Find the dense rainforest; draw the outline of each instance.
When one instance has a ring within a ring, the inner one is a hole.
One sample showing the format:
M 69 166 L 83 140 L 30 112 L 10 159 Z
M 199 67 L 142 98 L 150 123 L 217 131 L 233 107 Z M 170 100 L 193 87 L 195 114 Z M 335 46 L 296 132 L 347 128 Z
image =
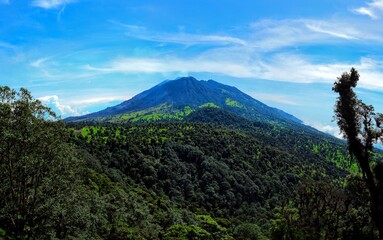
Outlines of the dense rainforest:
M 6 87 L 1 89 L 0 114 L 0 181 L 0 239 L 373 239 L 376 235 L 370 216 L 370 204 L 365 184 L 357 166 L 348 155 L 346 143 L 307 127 L 252 121 L 220 109 L 207 107 L 194 112 L 182 121 L 173 121 L 150 123 L 122 123 L 118 124 L 85 122 L 66 124 L 57 120 L 54 114 L 25 90 L 17 92 Z

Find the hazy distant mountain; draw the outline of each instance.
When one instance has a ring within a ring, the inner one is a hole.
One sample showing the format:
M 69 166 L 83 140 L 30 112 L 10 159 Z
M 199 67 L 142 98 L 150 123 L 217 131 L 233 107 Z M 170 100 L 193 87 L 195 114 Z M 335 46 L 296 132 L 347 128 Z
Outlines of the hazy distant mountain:
M 68 122 L 83 121 L 108 121 L 113 122 L 130 121 L 134 122 L 141 121 L 145 121 L 175 119 L 181 120 L 195 110 L 204 107 L 216 107 L 224 109 L 244 117 L 255 120 L 271 122 L 290 122 L 301 123 L 301 121 L 293 116 L 281 110 L 270 107 L 242 92 L 236 88 L 216 82 L 212 80 L 204 81 L 200 81 L 192 77 L 183 77 L 175 80 L 165 81 L 137 95 L 131 99 L 123 102 L 115 106 L 109 107 L 101 111 L 77 117 L 70 117 L 64 120 Z

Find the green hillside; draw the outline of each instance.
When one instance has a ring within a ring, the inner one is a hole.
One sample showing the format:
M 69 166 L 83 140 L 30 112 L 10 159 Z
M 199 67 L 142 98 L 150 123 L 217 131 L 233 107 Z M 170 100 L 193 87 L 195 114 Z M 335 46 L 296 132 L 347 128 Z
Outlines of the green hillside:
M 189 122 L 154 123 L 139 125 L 120 125 L 112 124 L 96 125 L 76 124 L 72 125 L 72 141 L 81 149 L 87 152 L 88 162 L 97 166 L 100 176 L 107 176 L 111 181 L 146 192 L 155 202 L 155 206 L 143 201 L 141 207 L 152 208 L 150 227 L 156 227 L 156 231 L 132 223 L 128 225 L 138 231 L 156 233 L 145 237 L 150 239 L 168 235 L 174 230 L 177 234 L 202 226 L 196 219 L 200 216 L 206 216 L 217 225 L 211 236 L 215 234 L 221 236 L 210 239 L 221 239 L 235 236 L 236 229 L 247 223 L 257 226 L 257 231 L 261 236 L 272 238 L 274 220 L 282 204 L 287 201 L 294 201 L 301 186 L 311 181 L 327 183 L 326 187 L 330 186 L 341 188 L 349 171 L 358 171 L 347 156 L 344 143 L 324 134 L 299 128 L 293 130 L 258 122 L 254 122 L 229 114 L 226 121 L 220 117 L 220 123 L 206 123 L 196 122 L 198 113 L 190 116 Z M 216 117 L 218 113 L 212 108 L 203 108 L 203 116 L 208 117 L 207 111 L 212 111 Z M 183 219 L 167 218 L 175 212 Z M 234 118 L 236 123 L 228 127 Z

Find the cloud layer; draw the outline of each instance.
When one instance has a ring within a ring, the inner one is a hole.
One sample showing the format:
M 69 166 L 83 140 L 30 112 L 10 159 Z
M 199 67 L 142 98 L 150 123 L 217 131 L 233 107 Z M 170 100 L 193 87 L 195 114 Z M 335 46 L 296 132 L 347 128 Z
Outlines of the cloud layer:
M 126 74 L 137 73 L 176 73 L 179 75 L 191 75 L 199 72 L 221 74 L 237 78 L 251 78 L 296 83 L 333 83 L 344 71 L 349 71 L 351 67 L 356 67 L 361 75 L 359 86 L 367 89 L 383 91 L 383 62 L 368 58 L 361 58 L 359 62 L 341 63 L 314 63 L 307 57 L 290 53 L 285 53 L 270 55 L 266 58 L 258 57 L 238 58 L 229 55 L 225 58 L 220 58 L 221 53 L 216 53 L 216 55 L 204 55 L 189 59 L 177 58 L 119 58 L 103 66 L 99 67 L 88 65 L 84 67 L 86 70 L 103 74 L 122 73 Z
M 313 48 L 315 52 L 320 47 L 350 45 L 363 47 L 368 42 L 377 45 L 383 45 L 383 30 L 371 25 L 365 26 L 364 22 L 357 21 L 353 22 L 334 19 L 323 20 L 313 19 L 295 19 L 273 20 L 264 19 L 251 24 L 243 31 L 247 34 L 219 35 L 207 35 L 184 33 L 167 33 L 150 31 L 144 27 L 109 21 L 111 24 L 119 26 L 125 30 L 128 37 L 148 41 L 171 44 L 196 45 L 203 45 L 210 44 L 211 46 L 205 50 L 188 57 L 181 56 L 177 53 L 164 55 L 160 53 L 153 57 L 118 57 L 113 60 L 96 65 L 88 64 L 84 66 L 85 70 L 102 74 L 122 73 L 126 74 L 149 73 L 175 73 L 179 75 L 189 75 L 195 73 L 209 73 L 220 74 L 238 78 L 250 78 L 299 83 L 333 83 L 342 72 L 348 71 L 352 67 L 356 67 L 362 75 L 360 86 L 364 88 L 383 91 L 383 67 L 381 59 L 371 56 L 364 56 L 347 61 L 332 59 L 317 60 L 317 56 L 308 54 L 298 50 L 302 48 Z M 372 6 L 379 6 L 377 2 Z

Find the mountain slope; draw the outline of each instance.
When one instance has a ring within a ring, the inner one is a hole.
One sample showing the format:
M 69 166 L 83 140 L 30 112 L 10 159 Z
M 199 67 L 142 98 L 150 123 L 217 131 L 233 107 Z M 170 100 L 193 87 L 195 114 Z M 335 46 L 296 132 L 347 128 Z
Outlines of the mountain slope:
M 64 120 L 68 122 L 85 121 L 98 121 L 102 122 L 107 121 L 139 121 L 143 119 L 149 120 L 182 119 L 191 112 L 203 106 L 213 106 L 225 109 L 239 115 L 253 120 L 302 123 L 301 121 L 293 116 L 278 109 L 270 107 L 242 92 L 236 88 L 219 83 L 212 80 L 204 81 L 199 81 L 192 77 L 184 77 L 176 80 L 162 82 L 162 83 L 137 95 L 131 99 L 123 102 L 113 107 L 109 107 L 104 110 L 78 117 L 71 117 Z
M 165 195 L 174 202 L 194 211 L 196 208 L 203 209 L 215 216 L 251 218 L 255 216 L 248 212 L 249 205 L 253 209 L 253 213 L 257 214 L 261 211 L 270 218 L 277 203 L 276 199 L 292 193 L 297 184 L 307 178 L 318 180 L 344 178 L 347 173 L 342 166 L 336 167 L 333 163 L 346 155 L 346 151 L 333 155 L 339 146 L 331 146 L 333 142 L 327 142 L 320 140 L 305 141 L 307 144 L 299 144 L 297 140 L 301 139 L 302 134 L 295 132 L 290 132 L 291 142 L 284 137 L 277 141 L 269 142 L 268 134 L 271 130 L 262 126 L 258 128 L 249 126 L 249 131 L 234 129 L 203 123 L 180 122 L 176 123 L 164 123 L 136 124 L 128 125 L 91 126 L 71 125 L 76 131 L 73 140 L 79 147 L 86 150 L 109 168 L 117 169 L 127 176 L 131 181 L 160 195 Z M 315 149 L 320 148 L 320 155 Z M 326 146 L 328 152 L 324 151 Z

